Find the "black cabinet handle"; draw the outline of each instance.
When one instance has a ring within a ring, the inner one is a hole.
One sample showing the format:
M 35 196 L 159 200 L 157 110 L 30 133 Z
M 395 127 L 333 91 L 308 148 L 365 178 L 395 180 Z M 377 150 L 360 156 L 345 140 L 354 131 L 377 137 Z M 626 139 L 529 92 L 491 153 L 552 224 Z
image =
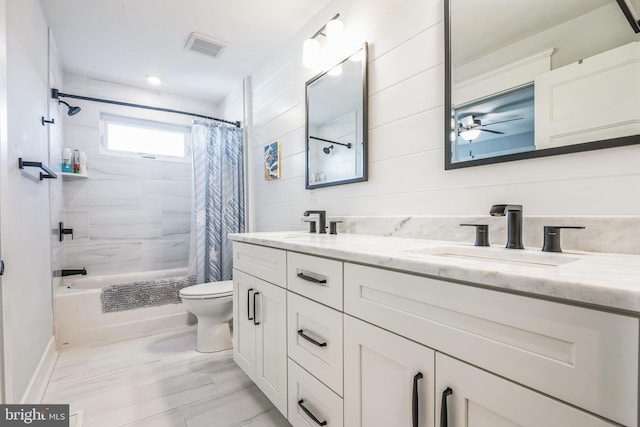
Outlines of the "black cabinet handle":
M 326 347 L 327 345 L 327 343 L 325 342 L 321 343 L 310 337 L 305 334 L 303 329 L 301 329 L 297 331 L 297 334 L 306 340 L 319 347 Z
M 327 283 L 327 280 L 325 279 L 317 279 L 313 277 L 305 275 L 304 273 L 298 273 L 297 276 L 302 279 L 313 283 L 323 284 Z
M 302 399 L 298 401 L 298 405 L 305 413 L 308 416 L 316 423 L 321 426 L 323 426 L 327 425 L 327 421 L 326 420 L 322 421 L 318 420 L 304 405 L 303 406 L 304 400 Z
M 253 291 L 253 288 L 249 288 L 247 292 L 247 316 L 249 321 L 255 320 L 253 319 L 255 318 L 251 316 L 250 303 L 251 292 Z M 254 306 L 254 310 L 255 312 L 255 308 Z M 254 304 L 255 306 L 255 301 Z
M 256 313 L 255 315 L 256 309 L 256 296 L 260 294 L 259 292 L 255 292 L 253 295 L 253 320 L 255 326 L 260 325 L 260 322 L 257 322 L 256 319 Z
M 443 391 L 442 396 L 441 408 L 440 421 L 440 427 L 448 427 L 448 417 L 447 398 L 448 396 L 453 394 L 453 390 L 452 389 L 448 387 Z
M 418 381 L 423 378 L 423 374 L 419 371 L 414 377 L 413 381 L 412 402 L 412 413 L 413 427 L 418 427 L 419 423 L 419 408 L 418 385 Z

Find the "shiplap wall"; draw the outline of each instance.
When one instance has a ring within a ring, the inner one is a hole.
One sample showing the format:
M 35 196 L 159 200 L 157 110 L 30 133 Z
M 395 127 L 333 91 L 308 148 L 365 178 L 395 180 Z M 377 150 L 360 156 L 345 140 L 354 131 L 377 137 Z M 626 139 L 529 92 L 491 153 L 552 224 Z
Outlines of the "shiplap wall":
M 619 148 L 448 171 L 444 171 L 443 128 L 444 81 L 444 51 L 443 0 L 334 0 L 312 20 L 274 57 L 251 75 L 253 126 L 250 139 L 252 178 L 249 196 L 253 207 L 252 229 L 256 231 L 301 229 L 300 216 L 305 209 L 326 209 L 330 215 L 486 215 L 491 204 L 504 202 L 524 204 L 526 215 L 637 215 L 640 211 L 640 198 L 635 196 L 640 183 L 640 146 Z M 337 12 L 341 14 L 347 33 L 369 43 L 369 182 L 307 191 L 304 184 L 305 84 L 318 70 L 304 70 L 301 64 L 302 42 Z M 282 146 L 282 180 L 267 182 L 263 178 L 262 154 L 264 145 L 279 139 Z

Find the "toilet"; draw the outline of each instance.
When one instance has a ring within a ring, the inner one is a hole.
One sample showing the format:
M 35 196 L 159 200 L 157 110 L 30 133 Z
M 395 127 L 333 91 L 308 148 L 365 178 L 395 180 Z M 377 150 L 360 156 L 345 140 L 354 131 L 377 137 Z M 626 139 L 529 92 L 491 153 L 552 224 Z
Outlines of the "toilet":
M 196 351 L 204 353 L 216 352 L 232 348 L 231 336 L 229 323 L 232 319 L 233 281 L 220 281 L 218 282 L 205 283 L 186 287 L 180 290 L 179 294 L 187 310 L 196 316 L 198 321 Z

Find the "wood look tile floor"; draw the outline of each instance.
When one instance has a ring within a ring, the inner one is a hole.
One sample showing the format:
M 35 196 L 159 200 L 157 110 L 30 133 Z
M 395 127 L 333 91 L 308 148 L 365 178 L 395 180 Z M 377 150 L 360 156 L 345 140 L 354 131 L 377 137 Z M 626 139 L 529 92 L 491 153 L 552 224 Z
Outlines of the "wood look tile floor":
M 231 351 L 209 354 L 195 352 L 195 329 L 191 329 L 141 338 L 103 346 L 71 350 L 60 353 L 42 403 L 70 403 L 70 413 L 82 411 L 82 427 L 150 426 L 155 427 L 289 427 L 288 422 L 233 361 Z

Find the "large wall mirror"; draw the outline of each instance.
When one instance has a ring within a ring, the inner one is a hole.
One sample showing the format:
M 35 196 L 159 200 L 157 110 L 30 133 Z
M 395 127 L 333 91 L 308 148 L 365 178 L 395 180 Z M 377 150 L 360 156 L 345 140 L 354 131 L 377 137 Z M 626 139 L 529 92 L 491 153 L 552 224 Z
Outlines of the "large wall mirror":
M 328 70 L 309 80 L 306 84 L 306 188 L 308 189 L 359 182 L 367 180 L 367 44 L 365 43 L 360 49 Z
M 640 4 L 640 0 L 485 0 L 480 4 L 474 0 L 445 0 L 445 87 L 445 170 L 515 160 L 613 147 L 640 143 L 640 35 L 636 34 L 638 23 L 628 2 Z

